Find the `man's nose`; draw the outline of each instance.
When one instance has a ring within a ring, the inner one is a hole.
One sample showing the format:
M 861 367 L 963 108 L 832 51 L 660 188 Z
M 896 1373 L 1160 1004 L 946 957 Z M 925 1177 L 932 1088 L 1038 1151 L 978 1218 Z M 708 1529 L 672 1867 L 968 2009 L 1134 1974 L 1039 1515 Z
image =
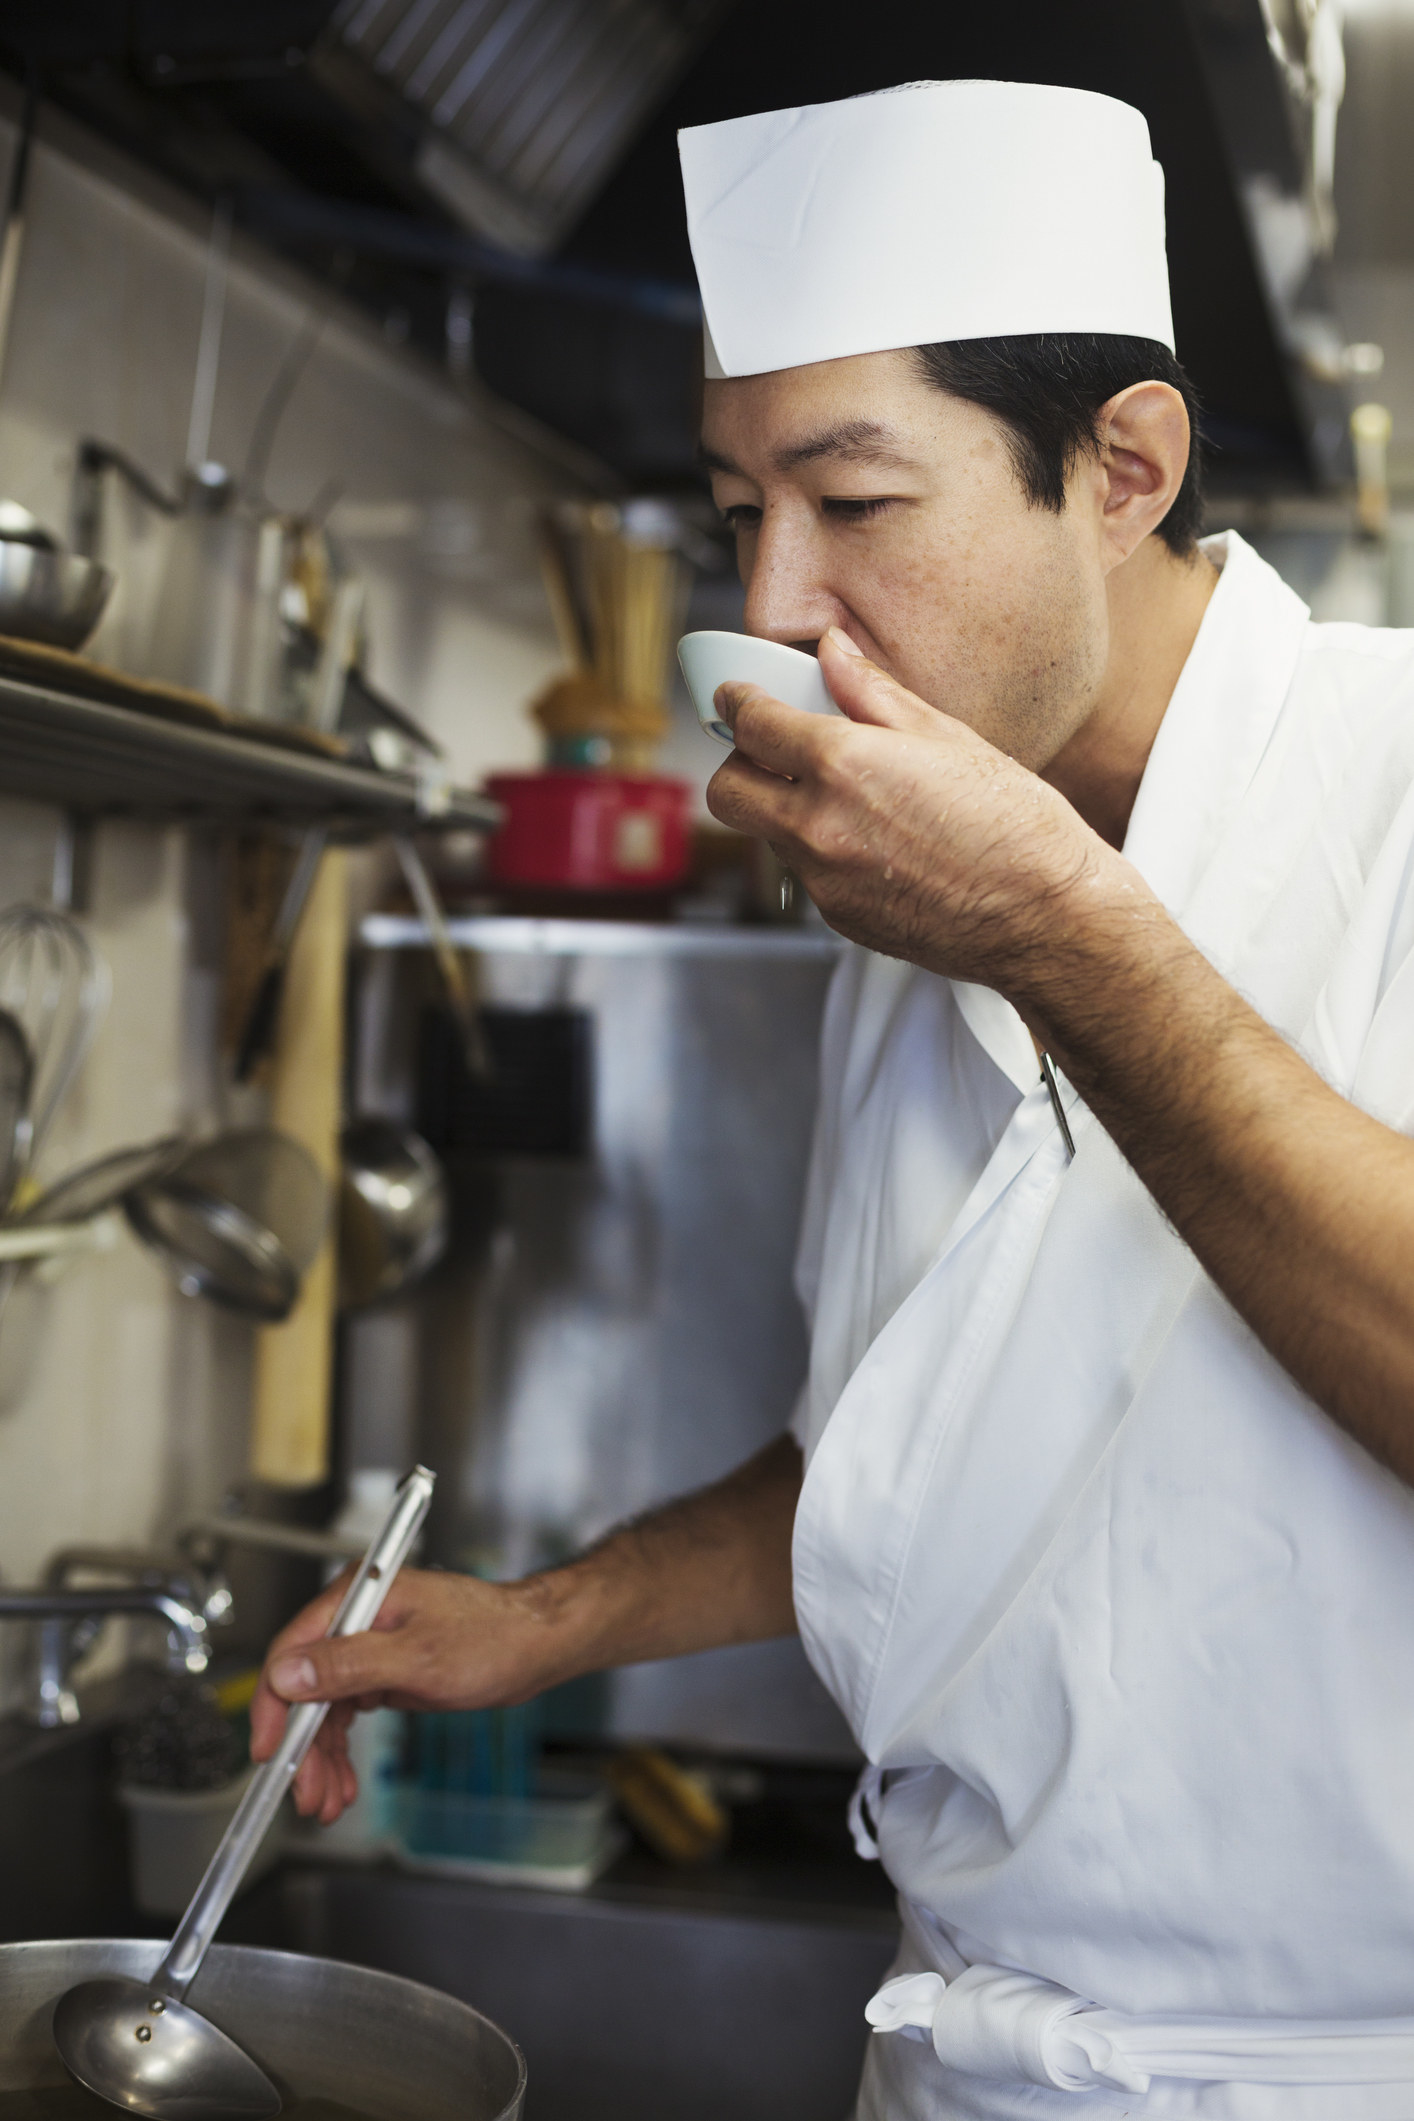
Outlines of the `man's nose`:
M 839 617 L 838 602 L 824 582 L 811 549 L 811 541 L 790 524 L 772 520 L 769 512 L 758 533 L 746 587 L 744 630 L 751 635 L 813 650 L 818 639 Z

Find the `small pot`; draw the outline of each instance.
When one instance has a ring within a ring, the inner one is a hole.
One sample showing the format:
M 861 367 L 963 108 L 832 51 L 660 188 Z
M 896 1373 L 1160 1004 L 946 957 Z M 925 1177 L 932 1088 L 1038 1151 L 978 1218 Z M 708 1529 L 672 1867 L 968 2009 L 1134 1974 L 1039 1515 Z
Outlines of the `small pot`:
M 26 540 L 0 537 L 0 634 L 76 651 L 95 630 L 114 586 L 114 575 L 98 562 L 78 555 L 49 549 Z
M 496 774 L 487 781 L 487 793 L 504 808 L 503 822 L 489 844 L 487 860 L 489 879 L 504 886 L 576 890 L 594 893 L 659 892 L 679 884 L 689 871 L 689 784 L 666 776 L 548 770 L 536 773 Z
M 517 2121 L 524 2102 L 526 2070 L 520 2051 L 505 2033 L 468 2006 L 408 1979 L 320 1958 L 217 1944 L 211 1949 L 191 1990 L 190 2002 L 252 2054 L 286 2097 L 331 2100 L 377 2121 Z M 53 2006 L 62 1993 L 79 1982 L 108 1975 L 147 1980 L 167 1948 L 162 1942 L 100 1939 L 0 1945 L 0 2092 L 68 2084 L 49 2029 Z

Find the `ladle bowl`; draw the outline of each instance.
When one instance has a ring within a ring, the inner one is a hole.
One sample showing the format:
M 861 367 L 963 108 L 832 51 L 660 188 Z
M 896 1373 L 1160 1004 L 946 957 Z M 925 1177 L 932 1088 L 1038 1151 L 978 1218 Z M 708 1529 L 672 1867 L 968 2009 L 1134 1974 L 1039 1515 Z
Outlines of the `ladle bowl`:
M 142 2058 L 141 2103 L 135 2110 L 158 2121 L 272 2121 L 284 2104 L 279 2090 L 257 2063 L 212 2021 L 179 2001 L 154 1994 L 151 1985 L 112 1975 L 77 1984 L 62 1995 L 53 2013 L 54 2038 L 72 2076 L 98 2096 L 110 2099 L 136 2052 Z

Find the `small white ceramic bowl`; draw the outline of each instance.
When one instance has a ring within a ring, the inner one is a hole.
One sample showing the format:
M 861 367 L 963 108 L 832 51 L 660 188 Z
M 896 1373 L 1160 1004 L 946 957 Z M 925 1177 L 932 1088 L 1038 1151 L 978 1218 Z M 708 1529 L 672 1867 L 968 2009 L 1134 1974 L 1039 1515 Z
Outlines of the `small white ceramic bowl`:
M 681 638 L 677 655 L 700 722 L 709 734 L 730 746 L 735 741 L 730 727 L 718 717 L 714 702 L 715 693 L 723 682 L 750 682 L 784 703 L 813 714 L 837 715 L 841 712 L 828 691 L 817 658 L 787 646 L 748 635 L 718 631 L 699 631 Z

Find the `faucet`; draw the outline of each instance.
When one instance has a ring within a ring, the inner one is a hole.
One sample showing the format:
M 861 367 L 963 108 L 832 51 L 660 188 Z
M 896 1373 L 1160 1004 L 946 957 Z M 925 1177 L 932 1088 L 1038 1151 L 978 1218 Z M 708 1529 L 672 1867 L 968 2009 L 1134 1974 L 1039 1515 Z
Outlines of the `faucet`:
M 153 1614 L 167 1624 L 169 1671 L 203 1673 L 209 1661 L 208 1617 L 198 1604 L 163 1587 L 138 1585 L 81 1591 L 46 1588 L 0 1589 L 0 1620 L 39 1621 L 37 1696 L 31 1712 L 40 1728 L 53 1729 L 79 1722 L 79 1703 L 68 1681 L 73 1663 L 91 1643 L 106 1617 L 116 1614 Z
M 220 1568 L 186 1553 L 175 1554 L 135 1547 L 75 1544 L 53 1553 L 44 1571 L 43 1588 L 58 1591 L 70 1589 L 76 1577 L 108 1577 L 142 1590 L 159 1590 L 200 1611 L 210 1627 L 228 1624 L 234 1612 L 230 1586 Z

